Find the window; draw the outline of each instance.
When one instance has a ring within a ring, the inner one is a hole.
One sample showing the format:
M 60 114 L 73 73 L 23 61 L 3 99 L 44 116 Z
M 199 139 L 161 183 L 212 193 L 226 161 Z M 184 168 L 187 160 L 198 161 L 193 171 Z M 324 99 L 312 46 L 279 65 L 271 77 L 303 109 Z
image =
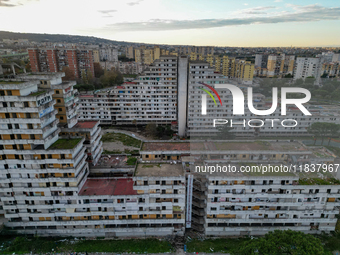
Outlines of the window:
M 60 91 L 58 90 L 56 90 L 56 94 L 60 94 Z

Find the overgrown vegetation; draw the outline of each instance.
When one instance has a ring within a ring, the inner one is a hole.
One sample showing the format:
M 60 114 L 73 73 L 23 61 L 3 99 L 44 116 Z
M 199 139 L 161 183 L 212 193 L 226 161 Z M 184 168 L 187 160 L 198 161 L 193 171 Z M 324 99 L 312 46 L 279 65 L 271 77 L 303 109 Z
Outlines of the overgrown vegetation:
M 103 153 L 101 153 L 105 155 L 120 154 L 139 154 L 139 150 L 134 150 L 124 149 L 124 151 L 122 151 L 116 150 L 118 151 L 103 150 Z
M 193 239 L 188 240 L 187 245 L 187 252 L 222 253 L 229 253 L 233 255 L 249 255 L 254 254 L 258 255 L 269 254 L 314 254 L 331 255 L 332 251 L 336 251 L 340 250 L 340 234 L 336 232 L 332 234 L 312 235 L 296 231 L 288 230 L 284 231 L 276 230 L 275 232 L 271 232 L 263 237 L 257 237 L 251 238 L 247 237 L 241 238 L 227 238 L 207 239 L 203 240 Z
M 217 239 L 207 239 L 203 240 L 193 239 L 188 242 L 187 243 L 187 252 L 196 252 L 211 253 L 218 252 L 227 253 L 232 253 L 236 252 L 237 247 L 241 246 L 246 240 L 249 240 L 249 238 L 241 238 L 235 239 L 231 238 L 229 239 L 223 238 L 219 238 Z
M 340 157 L 340 148 L 332 146 L 325 146 L 328 150 L 332 151 L 337 157 Z
M 141 239 L 119 240 L 89 240 L 81 239 L 83 240 L 74 239 L 48 238 L 36 237 L 32 238 L 18 237 L 14 238 L 12 237 L 2 238 L 1 236 L 2 246 L 0 254 L 27 254 L 32 253 L 37 254 L 54 252 L 58 253 L 81 252 L 97 252 L 126 253 L 163 253 L 172 251 L 170 243 L 164 240 L 152 239 Z
M 48 148 L 49 149 L 51 150 L 56 149 L 72 149 L 83 139 L 81 138 L 76 138 L 74 139 L 59 139 Z
M 340 181 L 338 179 L 334 178 L 320 179 L 322 178 L 302 178 L 300 179 L 299 180 L 299 185 L 340 185 Z
M 63 78 L 64 81 L 77 80 L 77 84 L 75 88 L 81 91 L 91 91 L 114 86 L 120 85 L 124 82 L 123 75 L 119 71 L 114 68 L 107 70 L 102 69 L 98 63 L 94 63 L 94 77 L 90 70 L 83 70 L 81 74 L 81 79 L 76 79 L 74 74 L 69 67 L 64 67 L 62 71 L 66 74 Z
M 122 142 L 124 146 L 129 146 L 133 147 L 140 148 L 141 142 L 141 141 L 130 136 L 124 134 L 118 133 L 107 133 L 103 135 L 101 140 L 104 142 Z
M 128 157 L 127 161 L 127 165 L 135 165 L 137 160 L 137 158 L 133 157 L 129 156 L 131 157 Z

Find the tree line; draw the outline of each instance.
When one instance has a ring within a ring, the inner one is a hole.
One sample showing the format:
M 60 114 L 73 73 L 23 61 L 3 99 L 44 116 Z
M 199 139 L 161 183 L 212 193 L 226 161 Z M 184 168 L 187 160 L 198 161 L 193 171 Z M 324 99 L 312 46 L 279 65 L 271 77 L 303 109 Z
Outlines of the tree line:
M 69 67 L 64 67 L 62 70 L 65 74 L 64 80 L 76 80 L 78 84 L 74 87 L 80 90 L 88 91 L 93 90 L 120 85 L 124 82 L 123 75 L 119 71 L 114 68 L 110 70 L 105 70 L 101 67 L 99 63 L 94 63 L 94 77 L 90 70 L 81 70 L 81 78 L 77 79 L 74 74 Z

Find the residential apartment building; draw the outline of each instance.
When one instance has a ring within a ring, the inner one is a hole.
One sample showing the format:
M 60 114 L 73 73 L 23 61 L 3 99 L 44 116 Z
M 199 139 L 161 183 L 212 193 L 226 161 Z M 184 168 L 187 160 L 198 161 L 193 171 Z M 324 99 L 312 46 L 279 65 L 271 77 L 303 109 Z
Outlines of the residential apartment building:
M 134 47 L 132 46 L 128 47 L 126 49 L 126 57 L 131 59 L 135 59 L 134 51 Z
M 181 162 L 187 176 L 187 181 L 186 226 L 207 236 L 263 235 L 276 229 L 291 229 L 307 233 L 316 234 L 333 231 L 336 225 L 340 202 L 340 187 L 335 181 L 325 181 L 325 185 L 317 185 L 314 179 L 304 173 L 291 171 L 275 173 L 274 171 L 263 174 L 256 171 L 240 172 L 240 166 L 258 166 L 262 165 L 285 166 L 291 163 L 298 165 L 305 164 L 327 164 L 334 163 L 335 155 L 324 147 L 307 147 L 299 142 L 285 141 L 236 141 L 231 142 L 219 141 L 190 141 L 184 142 L 156 142 L 144 143 L 140 153 L 143 161 L 152 163 Z M 218 171 L 216 165 L 223 166 L 230 165 L 238 170 L 234 172 Z M 216 172 L 210 172 L 208 167 L 215 167 Z M 327 180 L 327 176 L 321 177 Z
M 135 62 L 125 62 L 119 61 L 117 62 L 100 62 L 100 66 L 105 70 L 111 70 L 113 67 L 116 71 L 117 70 L 123 74 L 138 74 L 142 73 L 145 68 L 146 70 L 147 65 L 145 65 Z
M 258 175 L 255 173 L 231 173 L 227 175 L 224 173 L 214 175 L 206 174 L 200 174 L 194 178 L 193 185 L 193 189 L 192 228 L 202 233 L 207 236 L 215 236 L 264 235 L 270 231 L 279 230 L 285 230 L 289 229 L 306 233 L 315 234 L 333 231 L 337 222 L 336 216 L 339 212 L 338 206 L 340 205 L 340 192 L 339 185 L 304 185 L 299 180 L 299 174 L 289 173 L 282 176 L 274 173 L 263 175 Z
M 236 59 L 234 73 L 230 73 L 232 74 L 228 77 L 234 78 L 239 82 L 243 84 L 251 85 L 253 81 L 254 67 L 254 65 L 249 61 L 242 60 Z
M 249 61 L 234 58 L 230 58 L 226 56 L 221 57 L 217 55 L 208 54 L 206 55 L 198 54 L 194 52 L 190 52 L 190 61 L 201 61 L 202 63 L 206 62 L 209 63 L 209 67 L 213 67 L 214 71 L 222 74 L 227 77 L 234 79 L 243 84 L 251 85 L 253 80 L 254 70 L 254 65 Z
M 315 58 L 309 58 L 297 57 L 294 72 L 294 79 L 304 79 L 308 77 L 311 77 L 320 78 L 320 77 L 322 73 L 322 68 L 324 61 L 325 60 L 321 57 Z
M 0 86 L 2 107 L 1 134 L 2 160 L 0 164 L 1 172 L 1 195 L 5 217 L 8 221 L 5 225 L 11 229 L 16 229 L 29 232 L 50 231 L 63 228 L 65 224 L 53 223 L 57 221 L 53 207 L 66 209 L 64 204 L 75 202 L 79 187 L 84 182 L 89 171 L 83 144 L 84 138 L 64 139 L 59 137 L 60 129 L 57 125 L 59 121 L 56 117 L 57 111 L 53 108 L 56 102 L 53 98 L 54 91 L 50 89 L 38 89 L 39 80 L 30 80 L 18 79 L 5 81 Z
M 92 75 L 94 78 L 94 69 L 93 62 L 94 64 L 93 52 L 92 50 L 84 49 L 77 49 L 55 48 L 29 48 L 28 51 L 32 72 L 62 72 L 64 67 L 68 67 L 71 71 L 76 79 L 84 78 L 82 77 Z
M 329 77 L 340 77 L 340 62 L 332 62 L 330 63 L 323 63 L 322 68 L 322 75 L 326 75 L 325 74 Z
M 121 86 L 105 89 L 94 94 L 90 95 L 80 95 L 81 108 L 80 109 L 81 113 L 80 120 L 101 120 L 101 124 L 120 125 L 138 124 L 143 125 L 153 122 L 162 125 L 169 125 L 177 119 L 177 57 L 173 56 L 161 56 L 159 60 L 154 61 L 134 82 L 129 82 L 125 83 Z
M 298 124 L 296 127 L 286 127 L 277 122 L 271 125 L 270 118 L 282 120 L 280 105 L 270 116 L 263 117 L 255 115 L 246 108 L 244 117 L 235 117 L 232 112 L 233 105 L 232 94 L 228 89 L 216 88 L 217 84 L 228 84 L 237 82 L 237 79 L 250 79 L 253 66 L 245 61 L 232 58 L 222 58 L 232 64 L 227 72 L 234 72 L 236 79 L 229 79 L 215 70 L 209 63 L 202 61 L 189 61 L 187 57 L 163 56 L 133 82 L 112 88 L 104 89 L 93 94 L 87 94 L 81 95 L 80 120 L 100 120 L 101 124 L 120 125 L 138 124 L 143 125 L 154 122 L 158 124 L 172 125 L 177 130 L 180 137 L 187 136 L 215 136 L 218 131 L 213 126 L 213 119 L 225 119 L 246 122 L 253 119 L 266 124 L 257 127 L 246 125 L 233 125 L 233 131 L 238 136 L 275 136 L 308 135 L 307 128 L 316 121 L 339 123 L 339 111 L 335 109 L 330 111 L 325 107 L 321 108 L 305 105 L 313 116 L 305 116 L 298 108 L 288 107 L 286 119 L 296 120 Z M 216 89 L 220 96 L 222 105 L 216 105 L 212 99 L 207 99 L 207 115 L 202 117 L 202 89 L 206 87 L 203 83 Z M 269 109 L 271 105 L 262 94 L 253 93 L 253 106 L 259 110 Z M 244 91 L 248 90 L 246 86 L 238 85 Z
M 293 75 L 295 60 L 295 56 L 291 55 L 287 55 L 282 53 L 277 55 L 271 54 L 256 54 L 255 57 L 255 75 L 259 77 L 266 77 L 270 78 L 275 77 L 282 77 L 285 75 L 289 74 Z
M 99 60 L 101 61 L 118 62 L 118 49 L 114 48 L 116 47 L 109 46 L 105 46 L 107 47 L 100 47 L 99 50 Z
M 155 46 L 154 48 L 147 48 L 143 47 L 135 48 L 134 51 L 135 62 L 142 64 L 149 65 L 151 65 L 154 61 L 159 59 L 161 55 L 169 55 L 169 52 L 165 52 L 162 50 L 160 50 L 159 46 Z
M 92 121 L 78 122 L 73 125 L 57 125 L 59 120 L 56 116 L 58 111 L 54 109 L 58 97 L 53 97 L 60 85 L 66 85 L 61 80 L 63 74 L 31 74 L 29 79 L 22 75 L 13 80 L 2 81 L 0 85 L 1 108 L 0 149 L 1 154 L 0 173 L 0 193 L 2 210 L 8 220 L 5 224 L 8 229 L 24 234 L 46 236 L 146 236 L 184 234 L 185 186 L 185 179 L 182 168 L 171 169 L 166 165 L 160 169 L 158 165 L 154 166 L 157 170 L 141 166 L 131 178 L 89 179 L 89 166 L 104 165 L 100 158 L 101 148 L 99 123 Z M 109 157 L 102 158 L 105 163 Z

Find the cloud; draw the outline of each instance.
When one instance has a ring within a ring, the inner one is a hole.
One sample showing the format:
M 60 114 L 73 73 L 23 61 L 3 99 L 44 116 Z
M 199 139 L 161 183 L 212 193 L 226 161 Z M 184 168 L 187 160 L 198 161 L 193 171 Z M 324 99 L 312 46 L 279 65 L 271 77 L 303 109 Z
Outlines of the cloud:
M 137 0 L 132 2 L 127 3 L 127 5 L 132 6 L 137 5 L 144 0 Z
M 301 6 L 295 5 L 291 6 L 296 12 L 287 12 L 277 13 L 261 17 L 248 17 L 242 18 L 220 19 L 209 19 L 187 20 L 174 20 L 156 19 L 140 22 L 129 22 L 110 24 L 103 28 L 105 30 L 107 29 L 119 31 L 157 31 L 172 30 L 195 29 L 213 28 L 220 27 L 243 25 L 260 24 L 270 24 L 294 22 L 310 22 L 324 20 L 340 20 L 340 7 L 323 7 L 319 5 L 315 5 Z M 267 10 L 274 7 L 268 6 L 266 7 L 259 7 L 243 10 L 246 11 L 258 12 L 262 10 Z
M 246 14 L 257 15 L 262 14 L 260 15 L 267 14 L 267 13 L 262 11 L 266 10 L 275 9 L 277 8 L 274 6 L 261 6 L 257 7 L 244 9 L 239 10 L 234 13 L 239 14 Z
M 254 15 L 257 14 L 255 15 L 264 14 L 268 14 L 266 12 L 254 11 L 247 11 L 245 12 L 241 12 L 244 14 L 249 14 Z
M 274 9 L 277 7 L 273 6 L 259 6 L 261 7 L 248 8 L 251 10 L 260 11 L 261 10 L 265 10 Z
M 101 13 L 105 15 L 103 16 L 101 17 L 112 17 L 111 13 L 117 12 L 117 10 L 99 10 L 100 11 L 97 11 Z
M 117 10 L 99 10 L 98 12 L 105 14 L 108 14 L 113 12 L 117 12 Z
M 247 3 L 242 4 L 246 6 L 249 4 Z
M 10 0 L 0 0 L 0 7 L 12 7 L 19 6 L 11 3 L 10 2 L 9 4 Z
M 273 2 L 282 2 L 282 0 L 276 0 Z

